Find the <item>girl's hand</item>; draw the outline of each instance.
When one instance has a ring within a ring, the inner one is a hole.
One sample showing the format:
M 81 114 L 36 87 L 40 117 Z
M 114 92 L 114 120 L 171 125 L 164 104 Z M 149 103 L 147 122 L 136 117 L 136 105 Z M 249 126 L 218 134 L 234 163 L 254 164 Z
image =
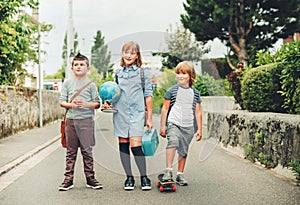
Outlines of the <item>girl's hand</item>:
M 103 109 L 107 109 L 112 107 L 110 105 L 105 103 L 104 105 L 103 103 L 101 108 Z

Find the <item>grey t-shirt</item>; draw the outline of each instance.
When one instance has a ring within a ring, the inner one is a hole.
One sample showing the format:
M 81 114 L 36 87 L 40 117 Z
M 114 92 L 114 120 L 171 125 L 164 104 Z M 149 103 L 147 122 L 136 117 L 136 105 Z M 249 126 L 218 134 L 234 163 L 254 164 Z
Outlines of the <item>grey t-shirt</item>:
M 61 94 L 59 98 L 59 103 L 61 103 L 64 101 L 69 102 L 72 96 L 82 87 L 90 81 L 90 80 L 86 78 L 87 79 L 81 80 L 70 79 L 64 82 L 62 87 Z M 80 98 L 87 102 L 96 102 L 101 103 L 101 100 L 96 86 L 95 83 L 91 83 L 91 84 L 81 91 L 77 98 Z M 80 109 L 70 109 L 68 110 L 66 118 L 71 119 L 85 119 L 91 117 L 93 117 L 95 112 L 94 109 L 86 108 L 82 108 Z

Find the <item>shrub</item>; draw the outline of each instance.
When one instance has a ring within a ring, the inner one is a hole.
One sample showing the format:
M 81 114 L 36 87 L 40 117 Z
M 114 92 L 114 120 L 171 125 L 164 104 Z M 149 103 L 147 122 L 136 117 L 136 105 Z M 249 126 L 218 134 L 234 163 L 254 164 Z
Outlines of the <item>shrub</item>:
M 258 52 L 256 62 L 257 65 L 263 65 L 276 62 L 282 67 L 280 77 L 281 88 L 280 92 L 283 97 L 284 101 L 283 106 L 286 112 L 293 114 L 300 114 L 300 96 L 299 98 L 300 90 L 300 49 L 300 41 L 291 42 L 283 45 L 281 49 L 272 56 L 270 53 L 264 53 Z
M 206 73 L 203 73 L 201 76 L 197 74 L 196 81 L 193 86 L 193 87 L 199 91 L 201 96 L 220 96 L 224 95 L 224 86 L 222 83 L 222 81 L 216 81 L 213 77 Z
M 299 110 L 300 104 L 299 98 L 299 94 L 300 66 L 300 41 L 296 41 L 283 45 L 282 48 L 275 54 L 274 58 L 282 63 L 282 71 L 280 79 L 281 79 L 282 87 L 282 94 L 284 97 L 284 108 L 286 108 L 287 112 L 291 114 L 300 114 Z
M 166 92 L 166 90 L 162 88 L 159 87 L 157 88 L 153 91 L 153 113 L 158 114 L 160 114 L 162 106 L 163 106 L 164 98 L 164 96 Z
M 292 161 L 288 163 L 288 168 L 293 171 L 295 178 L 296 176 L 297 185 L 300 185 L 300 162 L 295 161 L 297 160 L 292 160 Z
M 249 70 L 244 76 L 242 81 L 241 96 L 242 94 L 243 104 L 244 108 L 250 111 L 265 112 L 284 112 L 283 105 L 283 98 L 279 92 L 281 87 L 280 78 L 281 68 L 277 62 L 272 64 L 265 65 Z

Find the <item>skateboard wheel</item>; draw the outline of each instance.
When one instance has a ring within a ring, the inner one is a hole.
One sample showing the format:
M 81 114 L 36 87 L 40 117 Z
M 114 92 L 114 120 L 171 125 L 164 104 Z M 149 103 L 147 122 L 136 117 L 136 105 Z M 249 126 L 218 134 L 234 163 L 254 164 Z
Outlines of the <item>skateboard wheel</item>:
M 159 189 L 161 193 L 162 192 L 164 191 L 164 187 L 162 186 L 161 185 Z
M 177 188 L 175 187 L 177 186 L 172 186 L 172 191 L 175 192 Z
M 160 188 L 161 184 L 158 180 L 157 185 L 158 188 L 159 186 Z

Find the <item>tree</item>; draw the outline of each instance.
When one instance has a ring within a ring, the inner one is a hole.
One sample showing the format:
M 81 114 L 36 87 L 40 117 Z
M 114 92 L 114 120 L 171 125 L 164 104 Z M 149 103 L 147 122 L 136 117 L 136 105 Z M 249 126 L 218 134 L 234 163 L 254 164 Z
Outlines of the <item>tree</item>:
M 37 26 L 32 24 L 28 16 L 22 9 L 27 8 L 25 7 L 36 8 L 39 4 L 33 0 L 17 0 L 13 1 L 7 0 L 2 0 L 0 3 L 0 71 L 0 84 L 12 85 L 16 85 L 18 80 L 20 85 L 24 80 L 25 76 L 29 75 L 26 70 L 23 66 L 25 63 L 30 61 L 37 62 L 38 56 L 37 49 L 38 43 Z
M 237 59 L 247 65 L 249 61 L 253 60 L 256 51 L 261 50 L 265 50 L 270 47 L 280 38 L 285 38 L 299 31 L 299 11 L 300 9 L 299 0 L 251 0 L 253 1 L 239 0 L 187 0 L 184 4 L 184 8 L 187 13 L 181 15 L 181 21 L 184 27 L 188 29 L 195 34 L 197 40 L 206 42 L 213 39 L 218 38 L 230 48 L 228 52 L 227 60 L 231 68 L 235 67 L 230 58 L 230 54 L 234 53 Z
M 96 35 L 94 38 L 94 44 L 92 48 L 91 49 L 91 65 L 93 65 L 98 71 L 100 73 L 104 74 L 105 77 L 107 77 L 106 73 L 111 72 L 112 66 L 110 63 L 111 56 L 111 52 L 108 52 L 108 47 L 109 46 L 105 45 L 104 36 L 102 36 L 101 31 L 97 31 Z
M 65 35 L 64 42 L 62 52 L 62 57 L 64 64 L 65 69 L 67 66 L 67 60 L 69 60 L 69 58 L 67 56 L 67 31 Z M 79 41 L 78 43 L 78 34 L 77 32 L 73 32 L 75 33 L 74 36 L 74 42 L 73 46 L 74 50 L 72 51 L 75 56 L 79 51 L 78 50 Z M 68 69 L 70 69 L 69 67 Z
M 169 30 L 167 30 L 168 35 L 166 40 L 167 44 L 167 52 L 157 52 L 152 55 L 160 55 L 163 59 L 162 63 L 164 67 L 169 68 L 175 68 L 178 63 L 185 60 L 188 61 L 198 61 L 202 58 L 203 54 L 208 53 L 210 49 L 204 47 L 203 43 L 196 41 L 194 34 L 185 29 L 181 26 L 177 26 L 174 32 L 171 26 Z

